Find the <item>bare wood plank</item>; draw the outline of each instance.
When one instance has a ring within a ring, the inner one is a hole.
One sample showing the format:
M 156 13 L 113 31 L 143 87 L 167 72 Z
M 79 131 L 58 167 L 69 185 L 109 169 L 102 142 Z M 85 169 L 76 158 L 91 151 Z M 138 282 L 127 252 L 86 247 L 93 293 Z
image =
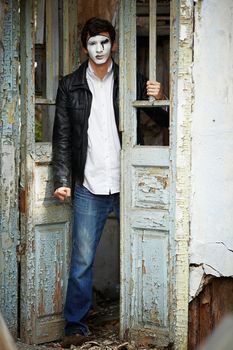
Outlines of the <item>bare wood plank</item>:
M 191 350 L 195 350 L 197 345 L 198 343 L 199 345 L 199 327 L 200 329 L 199 321 L 200 317 L 199 313 L 200 309 L 199 298 L 197 297 L 190 303 L 189 308 L 189 321 L 188 334 L 189 344 L 188 349 Z
M 189 350 L 194 350 L 201 344 L 206 344 L 207 339 L 212 333 L 216 327 L 221 327 L 221 322 L 224 322 L 224 318 L 229 314 L 233 312 L 233 278 L 213 278 L 209 283 L 199 295 L 190 303 L 189 308 Z M 211 340 L 210 344 L 213 344 Z M 219 297 L 221 294 L 221 298 Z
M 222 320 L 226 314 L 231 313 L 233 312 L 233 279 L 231 278 L 217 278 L 213 280 L 212 285 L 212 318 L 213 328 L 219 324 Z
M 212 326 L 211 322 L 212 318 L 211 308 L 212 300 L 212 296 L 211 285 L 209 285 L 204 289 L 200 302 L 200 327 L 199 331 L 200 339 L 200 343 L 203 343 L 210 334 L 211 334 L 212 330 Z

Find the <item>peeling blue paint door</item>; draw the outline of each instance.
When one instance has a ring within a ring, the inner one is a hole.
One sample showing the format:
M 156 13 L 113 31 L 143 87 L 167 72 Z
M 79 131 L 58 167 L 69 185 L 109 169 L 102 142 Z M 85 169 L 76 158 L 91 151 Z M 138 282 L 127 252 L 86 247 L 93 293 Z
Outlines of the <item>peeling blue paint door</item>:
M 0 202 L 0 311 L 12 335 L 17 337 L 18 317 L 17 301 L 18 299 L 18 264 L 16 252 L 19 241 L 19 232 L 18 221 L 19 217 L 18 202 L 19 162 L 20 134 L 19 92 L 18 86 L 19 48 L 19 29 L 18 6 L 18 1 L 11 0 L 11 1 L 0 1 L 0 117 Z
M 21 99 L 22 121 L 21 156 L 21 248 L 22 252 L 21 263 L 20 304 L 20 338 L 27 343 L 42 343 L 61 338 L 64 326 L 63 310 L 67 279 L 68 274 L 70 231 L 70 203 L 61 204 L 53 198 L 53 188 L 51 164 L 51 133 L 53 121 L 55 97 L 59 75 L 65 73 L 59 71 L 61 65 L 58 60 L 61 52 L 61 47 L 59 25 L 59 10 L 58 1 L 21 1 Z
M 137 138 L 137 108 L 142 107 L 151 108 L 168 106 L 170 101 L 136 101 L 136 0 L 121 0 L 120 5 L 120 66 L 121 90 L 120 97 L 121 125 L 123 141 L 122 158 L 121 216 L 121 335 L 128 337 L 149 348 L 151 344 L 158 346 L 165 346 L 173 342 L 172 319 L 172 262 L 169 208 L 170 204 L 170 151 L 168 146 L 139 146 Z M 156 33 L 156 12 L 151 13 L 151 11 L 155 11 L 156 1 L 150 1 L 150 37 L 150 68 L 150 79 L 156 79 L 153 69 L 156 65 L 155 51 Z

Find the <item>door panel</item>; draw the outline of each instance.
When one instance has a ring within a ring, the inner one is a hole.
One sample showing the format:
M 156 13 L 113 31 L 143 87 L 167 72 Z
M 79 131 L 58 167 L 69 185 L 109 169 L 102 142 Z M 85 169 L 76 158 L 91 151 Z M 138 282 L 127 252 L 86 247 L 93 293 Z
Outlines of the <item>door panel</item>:
M 120 72 L 121 82 L 120 101 L 122 140 L 122 176 L 121 201 L 121 335 L 128 337 L 147 347 L 151 345 L 166 346 L 173 342 L 173 330 L 171 326 L 172 308 L 173 272 L 171 262 L 171 257 L 170 202 L 170 151 L 168 146 L 137 146 L 137 116 L 136 107 L 146 106 L 150 108 L 161 105 L 160 101 L 136 101 L 136 1 L 121 1 L 120 5 Z M 153 34 L 152 42 L 156 43 L 156 27 L 151 25 L 150 30 Z M 150 67 L 156 67 L 156 57 L 150 57 Z M 155 10 L 156 1 L 150 1 L 151 12 Z M 151 74 L 151 79 L 155 80 L 155 74 Z M 169 106 L 169 101 L 163 102 Z M 156 50 L 151 51 L 155 56 Z
M 135 292 L 135 304 L 132 310 L 133 311 L 132 318 L 136 314 L 136 319 L 138 323 L 142 328 L 146 327 L 154 327 L 159 326 L 166 327 L 168 324 L 168 305 L 167 300 L 168 282 L 167 278 L 168 242 L 168 232 L 166 231 L 153 230 L 149 229 L 145 230 L 136 229 L 132 231 L 133 236 L 132 255 L 132 275 L 135 276 L 135 282 L 138 286 Z
M 132 338 L 143 343 L 146 336 L 151 338 L 152 344 L 167 346 L 171 340 L 170 328 L 170 318 L 169 313 L 172 275 L 170 261 L 170 227 L 169 204 L 170 197 L 169 170 L 169 148 L 146 147 L 140 148 L 138 153 L 137 145 L 132 152 L 122 151 L 124 155 L 128 155 L 126 163 L 128 176 L 123 179 L 125 189 L 122 194 L 123 208 L 122 242 L 125 265 L 122 266 L 123 280 L 121 280 L 125 301 L 129 309 L 122 309 L 123 316 L 127 321 L 127 330 Z
M 70 220 L 70 209 L 68 204 L 62 205 L 53 198 L 53 185 L 51 163 L 51 144 L 39 143 L 36 146 L 36 156 L 34 174 L 35 184 L 34 191 L 35 199 L 33 213 L 35 232 L 34 256 L 35 262 L 35 314 L 34 318 L 35 326 L 35 331 L 34 342 L 37 343 L 45 342 L 60 338 L 63 333 L 64 324 L 63 317 L 64 302 L 66 289 L 69 261 Z
M 63 311 L 67 281 L 69 263 L 70 221 L 70 207 L 69 203 L 61 204 L 53 197 L 53 185 L 51 163 L 51 144 L 41 143 L 37 143 L 35 149 L 35 160 L 31 167 L 33 174 L 30 190 L 27 197 L 32 206 L 28 210 L 28 217 L 31 223 L 27 225 L 25 233 L 27 240 L 25 244 L 25 255 L 22 261 L 22 281 L 21 290 L 26 293 L 26 298 L 22 295 L 21 322 L 21 338 L 28 343 L 41 343 L 53 340 L 58 339 L 62 336 L 64 327 Z

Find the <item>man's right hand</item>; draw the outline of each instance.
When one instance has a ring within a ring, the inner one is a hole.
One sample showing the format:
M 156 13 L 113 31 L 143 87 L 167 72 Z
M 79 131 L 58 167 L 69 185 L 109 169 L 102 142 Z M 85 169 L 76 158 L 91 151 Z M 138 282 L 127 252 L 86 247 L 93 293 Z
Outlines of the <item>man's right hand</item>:
M 68 187 L 61 187 L 57 188 L 54 192 L 54 197 L 61 201 L 63 201 L 71 196 L 71 189 Z

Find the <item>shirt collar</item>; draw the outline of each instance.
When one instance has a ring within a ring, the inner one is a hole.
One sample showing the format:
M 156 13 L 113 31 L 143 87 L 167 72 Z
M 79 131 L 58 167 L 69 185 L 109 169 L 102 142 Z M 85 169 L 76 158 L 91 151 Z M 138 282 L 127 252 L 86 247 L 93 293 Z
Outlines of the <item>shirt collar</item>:
M 100 80 L 96 75 L 90 63 L 90 61 L 88 61 L 87 73 L 92 77 L 96 79 Z M 104 80 L 110 75 L 113 73 L 113 61 L 111 60 L 110 64 L 109 64 L 107 72 L 105 76 L 102 80 Z

